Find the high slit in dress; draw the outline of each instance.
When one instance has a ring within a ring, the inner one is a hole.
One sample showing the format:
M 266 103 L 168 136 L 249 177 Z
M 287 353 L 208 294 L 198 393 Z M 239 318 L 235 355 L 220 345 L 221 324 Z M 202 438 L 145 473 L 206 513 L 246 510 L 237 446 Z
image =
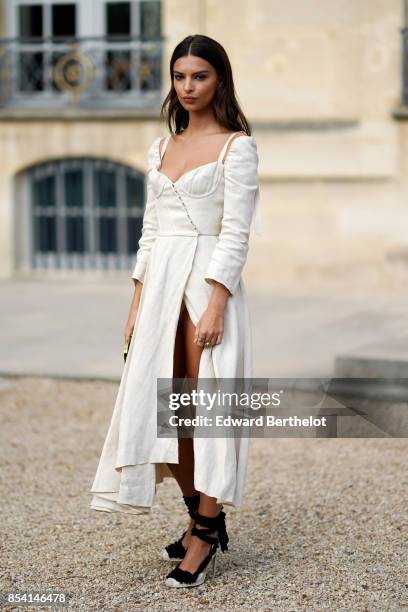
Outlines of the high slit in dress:
M 230 290 L 224 313 L 224 331 L 221 343 L 212 347 L 204 347 L 200 358 L 198 381 L 202 378 L 253 378 L 252 329 L 247 297 L 241 273 L 246 260 L 251 226 L 254 221 L 256 233 L 260 233 L 260 223 L 257 146 L 254 137 L 232 133 L 226 140 L 217 160 L 190 170 L 174 182 L 160 171 L 162 159 L 171 135 L 167 137 L 161 152 L 159 148 L 161 137 L 157 137 L 150 146 L 148 154 L 147 193 L 142 232 L 132 277 L 141 281 L 143 285 L 128 356 L 124 366 L 113 412 L 90 493 L 92 497 L 90 507 L 95 510 L 136 514 L 149 511 L 156 500 L 157 486 L 166 477 L 174 477 L 167 464 L 178 463 L 178 439 L 157 437 L 157 378 L 172 379 L 175 338 L 183 302 L 195 327 L 207 308 L 215 279 Z M 243 495 L 250 437 L 228 438 L 194 438 L 195 469 L 194 474 L 194 488 L 210 496 L 231 509 L 240 506 Z

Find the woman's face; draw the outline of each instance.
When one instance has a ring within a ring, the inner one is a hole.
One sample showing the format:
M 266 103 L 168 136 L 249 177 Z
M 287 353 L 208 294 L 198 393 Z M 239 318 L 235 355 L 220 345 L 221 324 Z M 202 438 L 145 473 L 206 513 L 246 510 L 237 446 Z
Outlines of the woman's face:
M 198 111 L 203 109 L 209 105 L 215 93 L 218 83 L 218 76 L 216 71 L 210 63 L 199 57 L 193 55 L 189 55 L 180 58 L 174 63 L 173 70 L 173 84 L 179 100 L 182 106 L 188 111 Z M 193 99 L 186 99 L 190 96 Z

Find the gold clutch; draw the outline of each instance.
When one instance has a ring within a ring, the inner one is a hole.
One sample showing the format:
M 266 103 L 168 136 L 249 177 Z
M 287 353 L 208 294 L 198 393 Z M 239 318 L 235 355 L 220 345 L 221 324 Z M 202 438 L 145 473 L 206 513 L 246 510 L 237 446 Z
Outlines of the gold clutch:
M 123 350 L 124 358 L 124 362 L 126 363 L 127 356 L 129 351 L 129 348 L 132 337 L 132 335 L 130 335 L 128 340 L 125 342 L 124 347 L 124 352 Z

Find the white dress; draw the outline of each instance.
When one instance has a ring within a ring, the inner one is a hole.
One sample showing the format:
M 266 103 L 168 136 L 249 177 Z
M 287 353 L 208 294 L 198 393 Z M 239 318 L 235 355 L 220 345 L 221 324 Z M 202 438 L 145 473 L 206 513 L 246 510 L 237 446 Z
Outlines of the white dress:
M 128 355 L 123 371 L 111 420 L 92 487 L 91 509 L 111 512 L 116 511 L 136 514 L 149 511 L 154 502 L 158 484 L 166 477 L 174 477 L 166 463 L 178 463 L 178 439 L 157 437 L 157 378 L 172 379 L 175 336 L 183 298 L 192 321 L 195 326 L 207 307 L 212 291 L 212 278 L 225 285 L 230 292 L 224 314 L 224 334 L 220 344 L 202 350 L 197 383 L 202 378 L 253 378 L 251 321 L 241 272 L 247 257 L 251 223 L 255 219 L 255 232 L 260 233 L 258 170 L 258 158 L 256 142 L 252 136 L 230 134 L 217 160 L 200 166 L 185 173 L 174 183 L 160 171 L 161 159 L 171 135 L 167 137 L 160 156 L 160 137 L 155 139 L 148 151 L 147 197 L 141 238 L 132 277 L 144 283 Z M 249 442 L 249 437 L 235 438 L 194 438 L 195 467 L 194 484 L 196 489 L 216 498 L 217 502 L 235 508 L 242 503 Z

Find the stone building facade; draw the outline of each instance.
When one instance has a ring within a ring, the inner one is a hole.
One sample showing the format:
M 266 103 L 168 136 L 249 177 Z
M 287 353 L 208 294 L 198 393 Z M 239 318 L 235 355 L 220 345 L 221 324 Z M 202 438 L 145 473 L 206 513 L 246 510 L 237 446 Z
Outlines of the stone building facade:
M 262 210 L 262 236 L 252 236 L 250 255 L 244 276 L 251 288 L 264 292 L 280 283 L 320 279 L 377 283 L 403 282 L 408 264 L 408 136 L 404 54 L 405 1 L 401 0 L 280 1 L 276 0 L 129 0 L 0 0 L 0 255 L 0 278 L 54 275 L 58 276 L 131 274 L 143 211 L 147 147 L 156 136 L 167 132 L 158 120 L 160 105 L 169 88 L 168 60 L 175 45 L 187 34 L 204 33 L 222 42 L 231 59 L 238 96 L 258 144 Z

